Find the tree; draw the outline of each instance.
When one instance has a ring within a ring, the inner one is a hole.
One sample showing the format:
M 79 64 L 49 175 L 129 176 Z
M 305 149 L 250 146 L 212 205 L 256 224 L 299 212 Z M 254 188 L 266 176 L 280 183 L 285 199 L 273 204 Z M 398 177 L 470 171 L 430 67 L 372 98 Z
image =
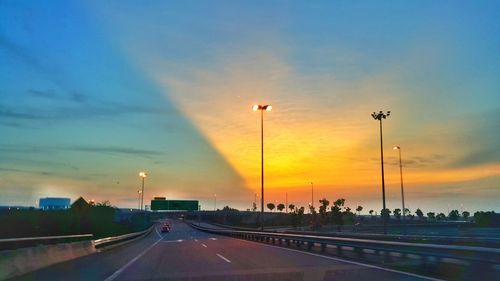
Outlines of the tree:
M 96 206 L 101 207 L 112 207 L 109 200 L 105 200 L 105 201 L 100 202 L 96 204 Z
M 393 214 L 399 221 L 401 218 L 401 209 L 397 208 L 393 210 Z
M 422 220 L 424 216 L 423 212 L 419 209 L 417 209 L 416 212 L 415 212 L 419 219 L 420 220 Z
M 271 213 L 275 207 L 275 204 L 273 203 L 268 203 L 267 206 L 267 208 L 271 210 Z
M 345 210 L 342 215 L 342 219 L 345 225 L 346 224 L 353 224 L 355 221 L 355 214 L 351 212 L 351 208 L 347 207 L 346 206 Z
M 404 208 L 404 214 L 406 215 L 410 215 L 411 213 L 409 209 L 408 208 Z
M 322 204 L 321 205 L 319 208 L 319 212 L 322 222 L 322 223 L 326 223 L 327 219 L 327 211 L 328 205 L 331 203 L 325 198 L 322 199 L 318 201 Z
M 291 212 L 293 212 L 295 208 L 295 205 L 293 204 L 289 204 L 288 208 L 289 208 Z
M 338 226 L 338 230 L 339 232 L 341 231 L 341 227 L 343 224 L 341 209 L 339 205 L 338 206 L 339 200 L 335 201 L 333 206 L 331 207 L 331 211 L 333 222 Z
M 302 226 L 304 213 L 304 207 L 301 207 L 297 209 L 296 210 L 295 205 L 293 209 L 295 209 L 293 213 L 291 213 L 291 223 L 293 227 Z
M 360 213 L 363 209 L 363 207 L 359 205 L 356 209 L 356 210 L 358 213 L 359 216 L 360 214 Z
M 433 220 L 435 219 L 435 213 L 433 212 L 428 212 L 427 215 L 428 219 Z
M 455 221 L 459 218 L 459 211 L 457 210 L 454 210 L 450 211 L 450 212 L 448 216 L 449 219 Z
M 231 212 L 239 212 L 239 210 L 234 208 L 232 208 L 226 205 L 226 207 L 225 205 L 222 209 L 222 211 Z
M 473 214 L 475 224 L 478 226 L 489 227 L 496 227 L 500 226 L 500 214 L 498 214 L 492 211 L 488 211 L 486 212 L 482 211 L 478 211 Z
M 281 212 L 285 209 L 285 205 L 281 203 L 279 204 L 278 204 L 276 208 Z
M 437 220 L 442 221 L 440 220 L 444 220 L 446 219 L 446 215 L 443 213 L 439 213 L 436 217 Z
M 391 211 L 387 208 L 381 210 L 381 217 L 383 221 L 388 221 L 390 217 Z
M 463 211 L 462 214 L 463 219 L 466 220 L 469 218 L 470 214 L 471 213 L 467 211 Z
M 341 198 L 339 199 L 338 199 L 334 202 L 334 206 L 335 205 L 339 207 L 343 207 L 345 203 L 345 199 Z
M 256 212 L 255 211 L 257 210 L 257 206 L 256 202 L 253 202 L 252 211 Z

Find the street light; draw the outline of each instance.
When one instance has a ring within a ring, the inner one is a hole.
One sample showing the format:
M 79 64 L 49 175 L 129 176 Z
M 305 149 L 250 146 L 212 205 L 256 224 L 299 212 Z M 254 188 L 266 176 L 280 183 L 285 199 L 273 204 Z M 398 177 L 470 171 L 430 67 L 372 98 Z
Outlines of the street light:
M 401 151 L 401 147 L 399 146 L 394 146 L 393 149 L 399 151 L 399 161 L 400 173 L 401 191 L 403 216 L 403 223 L 405 220 L 405 206 L 404 195 L 403 176 L 402 168 Z
M 310 182 L 311 188 L 311 199 L 312 205 L 311 205 L 314 209 L 314 189 L 313 182 Z
M 263 221 L 264 213 L 264 149 L 263 128 L 263 112 L 266 111 L 271 111 L 273 106 L 269 105 L 257 105 L 257 104 L 252 106 L 252 110 L 255 111 L 260 110 L 261 112 L 261 213 L 260 217 L 261 225 L 261 230 L 264 230 L 264 219 Z
M 385 217 L 386 210 L 385 191 L 384 169 L 383 154 L 383 147 L 382 126 L 382 119 L 385 119 L 390 116 L 390 111 L 387 111 L 387 113 L 382 112 L 384 111 L 379 111 L 379 113 L 374 112 L 370 115 L 376 120 L 379 120 L 380 128 L 380 136 L 381 158 L 381 164 L 382 184 L 382 188 L 383 208 L 384 212 L 383 217 L 383 222 L 384 234 L 387 234 L 387 220 Z
M 217 205 L 217 196 L 218 195 L 214 194 L 214 211 L 218 210 L 217 209 L 216 207 Z
M 147 173 L 145 172 L 140 172 L 139 175 L 142 179 L 142 183 L 141 196 L 141 200 L 140 207 L 141 211 L 143 210 L 143 206 L 144 192 L 144 183 L 146 176 L 147 178 Z
M 141 196 L 142 192 L 141 190 L 137 190 L 138 196 L 138 209 L 142 208 L 141 207 Z

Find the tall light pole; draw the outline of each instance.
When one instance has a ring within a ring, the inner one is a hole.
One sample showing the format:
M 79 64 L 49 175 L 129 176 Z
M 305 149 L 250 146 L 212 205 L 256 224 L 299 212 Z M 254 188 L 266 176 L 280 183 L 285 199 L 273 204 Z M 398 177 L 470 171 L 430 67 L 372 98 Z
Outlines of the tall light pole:
M 253 111 L 255 111 L 260 110 L 261 114 L 261 214 L 260 218 L 261 226 L 261 230 L 264 230 L 264 177 L 264 148 L 263 127 L 263 112 L 266 111 L 271 111 L 273 106 L 269 105 L 253 105 L 252 107 Z
M 383 206 L 384 214 L 380 214 L 384 217 L 382 217 L 383 222 L 384 234 L 387 234 L 387 219 L 385 216 L 386 210 L 385 189 L 384 169 L 383 152 L 382 121 L 384 119 L 385 119 L 390 116 L 390 111 L 387 111 L 387 113 L 382 112 L 384 111 L 379 111 L 379 113 L 373 112 L 371 116 L 376 120 L 378 120 L 380 125 L 380 136 L 381 158 L 381 163 L 382 185 L 382 190 Z
M 140 211 L 141 207 L 141 192 L 142 194 L 141 190 L 137 190 L 138 198 L 138 208 Z
M 214 194 L 214 211 L 218 210 L 217 209 L 217 196 L 218 195 Z
M 147 173 L 145 172 L 140 172 L 139 175 L 142 179 L 142 183 L 141 196 L 141 202 L 140 207 L 141 211 L 143 210 L 143 206 L 144 192 L 144 186 L 145 178 L 147 177 Z
M 311 205 L 314 209 L 314 187 L 313 182 L 310 182 L 311 188 Z
M 285 203 L 286 213 L 288 213 L 288 193 L 286 193 Z
M 399 146 L 394 146 L 393 149 L 399 151 L 399 159 L 400 175 L 401 191 L 403 216 L 403 223 L 405 220 L 405 207 L 404 194 L 403 177 L 402 166 L 401 151 L 401 147 Z

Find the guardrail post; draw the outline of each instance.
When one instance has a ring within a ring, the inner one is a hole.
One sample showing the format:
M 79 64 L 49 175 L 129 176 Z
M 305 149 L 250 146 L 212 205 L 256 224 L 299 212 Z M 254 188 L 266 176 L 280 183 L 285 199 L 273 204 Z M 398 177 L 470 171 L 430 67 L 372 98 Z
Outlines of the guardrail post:
M 337 255 L 342 256 L 342 246 L 338 245 L 336 245 Z
M 290 239 L 285 239 L 285 240 L 287 247 L 290 247 Z
M 327 245 L 325 244 L 327 243 L 321 243 L 321 252 L 324 253 L 326 252 Z
M 313 248 L 314 244 L 314 242 L 308 242 L 308 250 L 311 250 Z
M 300 248 L 301 244 L 301 241 L 297 240 L 296 241 L 296 246 Z
M 389 251 L 384 251 L 383 262 L 384 263 L 388 263 L 392 262 L 393 258 L 392 260 L 391 252 Z
M 272 241 L 272 243 L 275 244 L 275 238 L 273 236 Z
M 355 252 L 357 253 L 358 257 L 362 258 L 364 257 L 364 253 L 363 248 L 362 248 L 356 247 L 358 248 L 354 248 Z

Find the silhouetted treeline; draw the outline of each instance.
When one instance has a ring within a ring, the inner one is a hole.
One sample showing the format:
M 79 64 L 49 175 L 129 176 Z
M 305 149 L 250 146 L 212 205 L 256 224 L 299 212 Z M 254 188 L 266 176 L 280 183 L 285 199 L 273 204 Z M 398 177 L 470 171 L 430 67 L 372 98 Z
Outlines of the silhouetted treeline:
M 0 211 L 0 238 L 28 237 L 41 236 L 69 235 L 82 234 L 93 234 L 95 238 L 99 238 L 118 235 L 142 230 L 150 226 L 149 216 L 139 213 L 131 213 L 127 215 L 120 215 L 120 210 L 111 206 L 106 202 L 95 205 L 87 203 L 83 201 L 67 210 L 61 210 L 45 211 L 33 209 L 25 210 L 4 210 Z
M 488 212 L 477 211 L 479 212 L 475 212 L 473 217 L 474 217 L 475 224 L 478 226 L 489 227 L 500 227 L 500 214 L 498 214 L 492 211 Z

